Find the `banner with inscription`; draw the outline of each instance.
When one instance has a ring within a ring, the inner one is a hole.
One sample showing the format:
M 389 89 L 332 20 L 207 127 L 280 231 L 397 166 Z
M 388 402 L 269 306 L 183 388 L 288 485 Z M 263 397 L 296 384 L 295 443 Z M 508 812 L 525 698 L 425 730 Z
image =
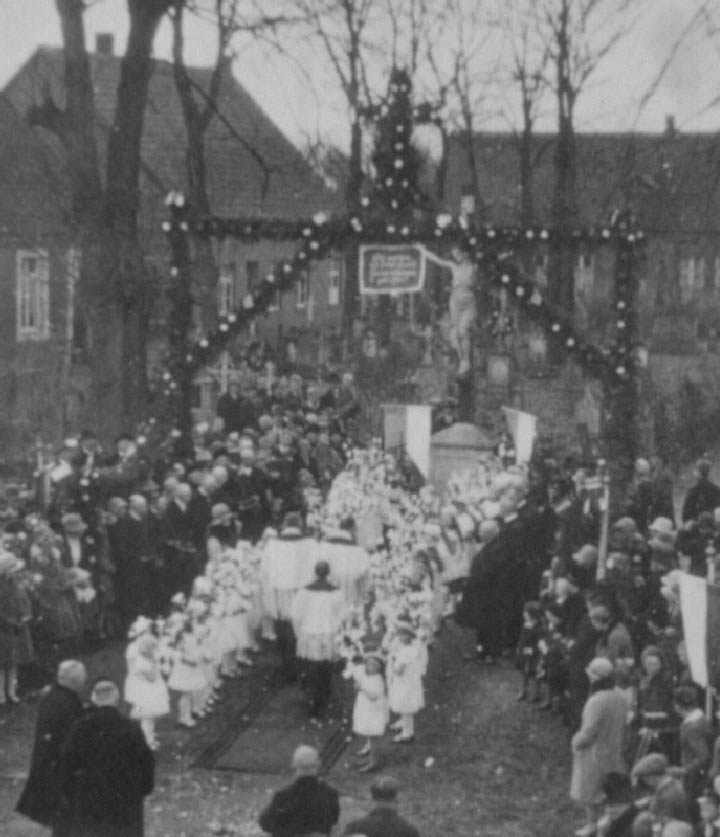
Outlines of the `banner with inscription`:
M 415 293 L 422 290 L 425 278 L 425 257 L 420 247 L 413 245 L 360 245 L 359 253 L 360 292 L 364 295 L 379 295 L 409 293 Z

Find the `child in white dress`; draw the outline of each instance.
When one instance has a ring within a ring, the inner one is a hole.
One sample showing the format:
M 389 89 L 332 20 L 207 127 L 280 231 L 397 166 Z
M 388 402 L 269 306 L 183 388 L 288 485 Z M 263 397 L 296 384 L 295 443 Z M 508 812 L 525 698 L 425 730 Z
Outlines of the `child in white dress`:
M 150 633 L 144 633 L 136 642 L 136 652 L 129 661 L 127 677 L 125 683 L 125 698 L 131 705 L 130 717 L 139 721 L 147 743 L 154 751 L 160 747 L 155 734 L 156 719 L 169 714 L 170 708 L 168 689 L 161 672 L 158 654 L 158 639 Z
M 349 664 L 343 676 L 354 679 L 355 697 L 352 720 L 353 734 L 365 738 L 365 744 L 357 754 L 361 757 L 367 757 L 367 761 L 359 768 L 361 772 L 370 772 L 378 766 L 374 741 L 383 736 L 389 720 L 389 711 L 385 679 L 383 673 L 383 660 L 379 654 L 372 653 L 367 655 L 363 664 Z
M 168 682 L 168 687 L 172 690 L 179 693 L 177 705 L 177 721 L 179 726 L 186 728 L 193 728 L 196 724 L 192 717 L 193 694 L 206 688 L 207 684 L 201 664 L 201 653 L 193 629 L 192 621 L 187 620 L 176 636 L 172 669 Z
M 393 743 L 408 743 L 414 740 L 414 718 L 416 713 L 424 707 L 423 679 L 427 665 L 427 649 L 416 637 L 410 623 L 398 622 L 396 637 L 392 645 L 388 666 L 388 694 L 390 710 L 399 715 L 399 734 L 393 739 Z

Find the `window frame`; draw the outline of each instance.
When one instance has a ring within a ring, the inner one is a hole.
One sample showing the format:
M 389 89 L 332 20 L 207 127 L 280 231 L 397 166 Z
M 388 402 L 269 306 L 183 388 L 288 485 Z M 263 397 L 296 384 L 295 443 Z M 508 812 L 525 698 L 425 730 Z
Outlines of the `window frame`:
M 15 284 L 16 302 L 16 342 L 47 341 L 50 337 L 50 256 L 48 251 L 43 249 L 23 249 L 17 251 Z M 33 273 L 24 271 L 24 263 L 30 260 L 35 261 Z

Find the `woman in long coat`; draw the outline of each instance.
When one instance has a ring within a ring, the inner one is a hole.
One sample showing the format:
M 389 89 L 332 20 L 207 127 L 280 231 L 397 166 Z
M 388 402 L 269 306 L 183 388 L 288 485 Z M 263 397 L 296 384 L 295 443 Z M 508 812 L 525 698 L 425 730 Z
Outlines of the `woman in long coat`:
M 30 625 L 32 614 L 32 605 L 24 582 L 19 573 L 24 569 L 24 563 L 15 557 L 13 553 L 0 551 L 0 704 L 8 703 L 17 703 L 18 668 L 34 662 L 34 652 L 30 632 Z
M 585 807 L 586 824 L 575 832 L 576 837 L 588 837 L 596 832 L 603 798 L 602 781 L 606 773 L 627 773 L 623 758 L 623 744 L 628 708 L 628 704 L 622 693 L 614 688 L 612 663 L 607 658 L 594 658 L 586 669 L 590 683 L 591 693 L 583 709 L 581 726 L 572 739 L 573 764 L 570 794 L 572 799 Z

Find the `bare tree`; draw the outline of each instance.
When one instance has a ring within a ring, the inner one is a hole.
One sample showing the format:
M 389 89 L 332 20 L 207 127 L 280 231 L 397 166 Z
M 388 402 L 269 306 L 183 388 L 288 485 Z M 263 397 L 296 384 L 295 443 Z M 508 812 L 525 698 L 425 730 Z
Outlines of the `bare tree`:
M 503 111 L 512 128 L 518 152 L 520 180 L 520 223 L 524 226 L 531 225 L 535 220 L 533 176 L 537 156 L 534 150 L 534 128 L 545 96 L 549 89 L 548 68 L 550 57 L 550 44 L 542 36 L 535 13 L 535 4 L 530 0 L 510 0 L 501 5 L 500 13 L 496 21 L 502 34 L 503 54 L 507 54 L 507 65 L 502 67 L 499 75 L 501 79 L 510 78 L 510 87 L 514 92 L 511 109 Z M 519 120 L 517 110 L 517 99 L 519 98 Z
M 92 324 L 93 350 L 89 357 L 93 372 L 90 412 L 97 423 L 131 422 L 139 416 L 146 382 L 145 345 L 151 292 L 138 239 L 138 214 L 140 202 L 141 138 L 152 65 L 152 44 L 159 23 L 171 0 L 127 0 L 130 25 L 126 51 L 122 60 L 115 115 L 106 152 L 105 189 L 101 184 L 100 155 L 95 131 L 96 119 L 90 63 L 85 44 L 84 14 L 87 4 L 81 0 L 56 0 L 64 46 L 66 102 L 62 111 L 51 99 L 30 115 L 55 131 L 66 148 L 73 210 L 83 254 L 83 269 L 79 292 L 80 303 Z M 118 353 L 122 359 L 118 375 Z
M 568 245 L 566 238 L 577 219 L 577 156 L 575 118 L 577 100 L 591 78 L 617 45 L 633 27 L 646 0 L 544 0 L 537 7 L 537 21 L 548 47 L 554 75 L 553 90 L 555 98 L 558 132 L 554 157 L 555 179 L 552 207 L 553 224 L 562 233 L 551 253 L 553 281 L 549 288 L 551 301 L 570 314 L 574 307 L 574 248 Z

